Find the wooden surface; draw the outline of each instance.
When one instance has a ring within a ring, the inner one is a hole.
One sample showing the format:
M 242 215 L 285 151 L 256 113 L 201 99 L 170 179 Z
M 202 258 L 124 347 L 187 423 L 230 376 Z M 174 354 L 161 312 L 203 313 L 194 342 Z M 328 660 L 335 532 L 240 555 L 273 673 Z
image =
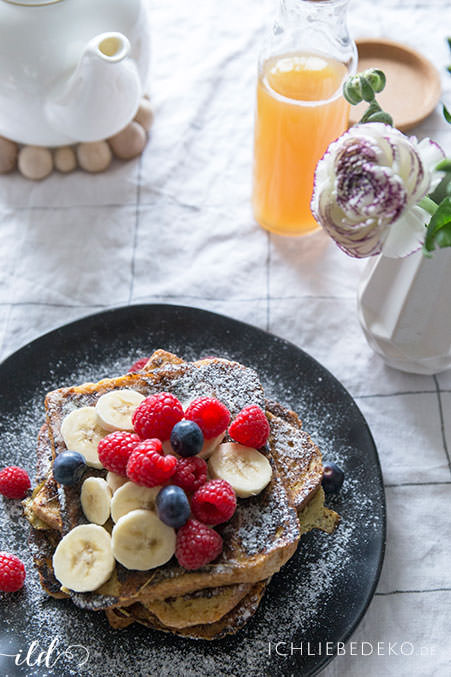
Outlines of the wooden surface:
M 431 62 L 418 52 L 411 48 L 393 41 L 377 39 L 363 39 L 357 41 L 359 57 L 358 72 L 372 67 L 376 67 L 384 71 L 387 78 L 385 90 L 376 97 L 383 109 L 391 114 L 394 119 L 394 123 L 401 131 L 405 131 L 413 127 L 423 120 L 432 112 L 439 100 L 441 91 L 440 80 L 438 72 Z M 351 107 L 350 124 L 358 122 L 366 109 L 367 104 Z

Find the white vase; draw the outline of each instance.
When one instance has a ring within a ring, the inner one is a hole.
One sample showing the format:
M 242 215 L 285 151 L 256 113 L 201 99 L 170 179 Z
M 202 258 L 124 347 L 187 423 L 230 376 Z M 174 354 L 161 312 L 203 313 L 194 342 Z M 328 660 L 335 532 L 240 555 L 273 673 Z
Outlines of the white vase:
M 381 255 L 370 260 L 364 271 L 358 293 L 358 310 L 360 323 L 369 344 L 385 361 L 390 366 L 406 372 L 431 375 L 451 367 L 451 248 L 434 251 L 432 258 L 427 258 L 419 251 L 404 259 L 392 259 Z

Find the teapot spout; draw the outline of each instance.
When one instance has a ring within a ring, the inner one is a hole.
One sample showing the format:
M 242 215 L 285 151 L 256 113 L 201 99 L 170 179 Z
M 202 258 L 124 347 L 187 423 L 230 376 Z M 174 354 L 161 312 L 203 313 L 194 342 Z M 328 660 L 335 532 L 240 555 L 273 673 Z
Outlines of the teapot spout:
M 53 126 L 75 142 L 90 142 L 107 138 L 117 133 L 130 122 L 137 110 L 141 94 L 141 83 L 135 63 L 129 56 L 130 50 L 129 40 L 122 34 L 113 32 L 100 34 L 88 43 L 73 74 L 63 83 L 59 83 L 46 105 L 46 113 Z

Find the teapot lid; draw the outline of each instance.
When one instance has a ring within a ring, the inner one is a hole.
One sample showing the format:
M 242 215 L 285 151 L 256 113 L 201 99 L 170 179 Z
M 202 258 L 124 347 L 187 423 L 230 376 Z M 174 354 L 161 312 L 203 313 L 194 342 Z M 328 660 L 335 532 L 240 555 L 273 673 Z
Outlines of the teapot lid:
M 48 5 L 55 4 L 63 0 L 2 0 L 10 4 L 22 6 L 43 6 Z

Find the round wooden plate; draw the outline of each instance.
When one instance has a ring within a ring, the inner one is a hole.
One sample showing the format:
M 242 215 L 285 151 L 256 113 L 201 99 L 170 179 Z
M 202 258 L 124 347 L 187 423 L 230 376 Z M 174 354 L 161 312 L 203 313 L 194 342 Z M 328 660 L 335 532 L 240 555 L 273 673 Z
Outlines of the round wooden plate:
M 383 109 L 391 114 L 394 120 L 394 125 L 403 132 L 408 130 L 420 123 L 432 112 L 440 99 L 441 91 L 441 86 L 439 73 L 432 63 L 418 52 L 411 48 L 393 41 L 377 39 L 362 39 L 356 41 L 359 57 L 357 70 L 362 71 L 372 67 L 376 67 L 384 71 L 387 78 L 387 83 L 384 91 L 376 97 Z M 350 114 L 350 124 L 354 124 L 360 120 L 368 105 L 363 103 L 356 106 L 352 106 Z

